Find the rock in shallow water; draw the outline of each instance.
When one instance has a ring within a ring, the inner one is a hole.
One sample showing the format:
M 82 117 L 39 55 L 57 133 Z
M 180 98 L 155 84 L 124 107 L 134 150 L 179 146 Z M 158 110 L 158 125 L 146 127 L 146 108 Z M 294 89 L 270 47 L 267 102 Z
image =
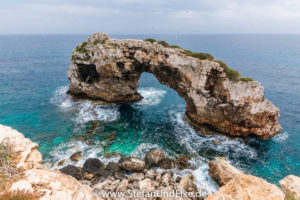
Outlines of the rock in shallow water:
M 78 180 L 82 178 L 81 172 L 79 168 L 75 166 L 71 165 L 67 165 L 67 166 L 60 169 L 60 172 L 65 173 L 63 174 L 69 175 L 77 179 Z
M 171 48 L 165 47 L 157 43 L 152 43 L 141 40 L 121 40 L 111 39 L 106 35 L 102 33 L 97 33 L 90 36 L 90 39 L 72 52 L 72 62 L 68 72 L 68 77 L 70 81 L 68 92 L 74 95 L 86 97 L 93 99 L 100 99 L 109 102 L 128 102 L 141 100 L 142 96 L 137 91 L 140 77 L 143 72 L 148 72 L 154 74 L 159 81 L 164 84 L 177 91 L 179 95 L 185 99 L 186 105 L 186 115 L 191 122 L 196 125 L 208 125 L 213 127 L 221 132 L 235 136 L 244 136 L 255 135 L 263 139 L 269 139 L 280 132 L 281 128 L 278 122 L 279 114 L 279 109 L 264 97 L 263 88 L 257 81 L 236 81 L 230 80 L 219 63 L 213 60 L 202 60 L 186 55 L 183 49 L 179 48 Z
M 70 158 L 73 162 L 77 162 L 82 159 L 82 152 L 77 152 L 73 154 L 70 156 Z
M 95 158 L 90 158 L 86 160 L 82 168 L 82 173 L 95 174 L 99 172 L 105 168 L 105 166 L 99 159 Z
M 147 165 L 151 166 L 153 165 L 157 165 L 161 160 L 165 158 L 164 152 L 158 149 L 154 149 L 156 150 L 152 150 L 147 153 L 145 157 L 145 162 L 146 160 Z
M 145 169 L 146 165 L 145 161 L 139 158 L 134 157 L 131 157 L 127 158 L 122 158 L 120 161 L 119 166 L 123 169 L 128 170 L 126 171 L 136 172 L 143 171 Z

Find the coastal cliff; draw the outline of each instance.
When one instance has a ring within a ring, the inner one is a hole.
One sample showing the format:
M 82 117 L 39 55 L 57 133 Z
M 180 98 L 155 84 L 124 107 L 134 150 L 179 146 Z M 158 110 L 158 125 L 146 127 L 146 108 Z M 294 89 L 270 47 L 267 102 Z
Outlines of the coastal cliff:
M 164 84 L 173 89 L 186 101 L 186 114 L 188 121 L 195 125 L 204 125 L 226 134 L 234 136 L 244 136 L 255 135 L 263 139 L 269 139 L 280 132 L 281 128 L 278 122 L 279 114 L 279 109 L 264 97 L 263 88 L 258 82 L 246 78 L 242 79 L 238 72 L 230 69 L 223 62 L 213 60 L 213 57 L 208 54 L 199 54 L 191 52 L 175 46 L 171 46 L 162 42 L 137 40 L 128 39 L 124 40 L 110 39 L 107 34 L 97 33 L 90 36 L 87 42 L 82 43 L 72 52 L 71 65 L 68 71 L 68 77 L 70 81 L 68 92 L 72 95 L 87 98 L 100 100 L 111 103 L 131 102 L 140 100 L 143 98 L 137 91 L 140 77 L 143 72 L 153 73 L 160 83 Z

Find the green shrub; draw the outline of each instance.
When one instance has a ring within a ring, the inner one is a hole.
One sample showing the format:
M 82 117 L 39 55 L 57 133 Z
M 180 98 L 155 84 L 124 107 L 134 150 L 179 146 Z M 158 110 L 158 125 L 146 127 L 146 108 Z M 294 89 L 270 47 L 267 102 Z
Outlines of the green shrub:
M 106 42 L 104 41 L 99 39 L 95 39 L 93 42 L 93 45 L 96 45 L 100 43 L 103 44 Z
M 75 55 L 72 55 L 71 58 L 71 60 L 75 60 L 76 59 Z
M 213 60 L 214 58 L 211 54 L 205 53 L 196 52 L 192 52 L 188 50 L 185 50 L 184 53 L 185 55 L 197 58 L 201 60 L 207 60 L 205 59 L 209 60 Z
M 180 46 L 176 45 L 170 45 L 167 47 L 172 48 L 182 48 Z
M 285 194 L 285 196 L 284 200 L 296 200 L 295 195 L 290 193 L 286 193 L 288 194 Z
M 151 38 L 147 38 L 144 40 L 152 43 L 154 43 L 156 40 L 152 38 Z
M 240 80 L 238 79 L 242 76 L 241 75 L 238 71 L 230 69 L 227 64 L 223 61 L 218 60 L 215 62 L 219 63 L 220 67 L 221 67 L 225 70 L 224 71 L 227 75 L 229 79 L 235 81 Z
M 240 78 L 240 81 L 249 82 L 247 81 L 252 81 L 254 80 L 248 77 L 242 77 L 244 78 Z
M 2 144 L 0 144 L 0 158 L 1 162 L 3 160 L 8 162 L 9 161 L 12 159 L 12 151 L 10 147 L 6 145 Z
M 75 51 L 82 53 L 86 53 L 86 51 L 85 47 L 86 47 L 88 43 L 86 41 L 84 42 L 80 45 L 76 47 Z
M 158 44 L 160 44 L 165 47 L 169 47 L 169 45 L 166 41 L 162 40 L 161 41 L 157 41 Z

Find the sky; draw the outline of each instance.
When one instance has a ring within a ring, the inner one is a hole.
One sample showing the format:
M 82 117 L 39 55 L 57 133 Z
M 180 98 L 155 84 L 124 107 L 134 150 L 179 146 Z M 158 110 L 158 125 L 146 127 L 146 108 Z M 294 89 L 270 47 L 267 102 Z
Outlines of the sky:
M 11 34 L 62 33 L 85 34 L 97 32 L 103 32 L 111 34 L 212 34 L 235 33 L 300 33 L 300 0 L 106 0 L 108 1 L 100 0 L 0 0 L 0 34 Z

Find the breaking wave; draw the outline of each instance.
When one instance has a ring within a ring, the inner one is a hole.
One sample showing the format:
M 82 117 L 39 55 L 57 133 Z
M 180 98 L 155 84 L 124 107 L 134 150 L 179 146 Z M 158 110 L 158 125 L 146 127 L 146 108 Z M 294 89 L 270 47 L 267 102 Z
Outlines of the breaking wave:
M 166 93 L 166 91 L 161 89 L 149 87 L 145 88 L 138 89 L 138 91 L 144 98 L 140 101 L 135 104 L 139 106 L 145 105 L 150 106 L 157 105 L 161 102 L 164 97 L 164 96 Z

